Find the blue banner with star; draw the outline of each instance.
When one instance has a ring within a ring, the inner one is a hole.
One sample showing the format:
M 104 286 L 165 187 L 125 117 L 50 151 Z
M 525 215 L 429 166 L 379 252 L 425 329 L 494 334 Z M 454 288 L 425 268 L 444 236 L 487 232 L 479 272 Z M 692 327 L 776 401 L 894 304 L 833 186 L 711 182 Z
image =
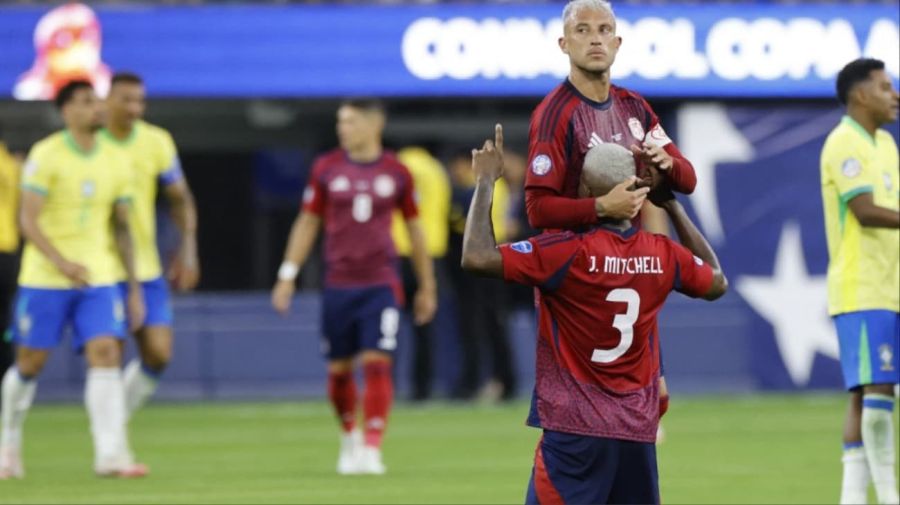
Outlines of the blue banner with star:
M 768 107 L 706 103 L 682 105 L 677 116 L 677 143 L 697 169 L 698 185 L 694 194 L 686 198 L 698 225 L 716 249 L 732 286 L 723 306 L 711 304 L 694 308 L 698 319 L 721 322 L 720 326 L 697 325 L 702 334 L 698 346 L 724 339 L 732 345 L 714 359 L 726 362 L 735 358 L 729 355 L 744 354 L 735 363 L 749 379 L 748 389 L 843 388 L 838 355 L 837 335 L 827 311 L 826 274 L 828 259 L 820 185 L 819 157 L 825 138 L 839 122 L 844 112 L 837 107 L 782 105 Z M 900 136 L 896 122 L 885 127 L 897 141 Z M 679 344 L 663 342 L 664 353 Z M 666 317 L 673 318 L 670 312 L 660 323 L 665 332 Z M 870 272 L 877 276 L 889 273 Z

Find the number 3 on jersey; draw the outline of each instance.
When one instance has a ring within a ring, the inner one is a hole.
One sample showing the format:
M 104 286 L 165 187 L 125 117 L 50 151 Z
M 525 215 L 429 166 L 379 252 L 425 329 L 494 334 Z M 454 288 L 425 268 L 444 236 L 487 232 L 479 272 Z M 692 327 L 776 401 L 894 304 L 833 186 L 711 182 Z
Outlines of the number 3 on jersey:
M 611 290 L 606 298 L 606 301 L 615 302 L 623 302 L 627 303 L 626 313 L 622 314 L 616 314 L 613 320 L 612 326 L 620 332 L 621 337 L 618 345 L 611 349 L 594 349 L 591 360 L 592 362 L 601 363 L 610 363 L 625 354 L 631 346 L 633 342 L 633 326 L 638 318 L 640 306 L 640 295 L 633 289 L 625 288 Z

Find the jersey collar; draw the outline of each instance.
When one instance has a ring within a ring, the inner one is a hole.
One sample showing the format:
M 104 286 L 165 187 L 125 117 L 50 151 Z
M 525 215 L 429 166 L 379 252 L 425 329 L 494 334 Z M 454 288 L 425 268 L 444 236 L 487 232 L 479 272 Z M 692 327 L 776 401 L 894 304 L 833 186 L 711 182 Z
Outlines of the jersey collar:
M 98 149 L 98 144 L 95 139 L 94 147 L 90 150 L 85 150 L 77 143 L 69 130 L 65 129 L 63 132 L 63 136 L 67 145 L 75 152 L 80 155 L 87 158 L 91 157 L 95 154 Z
M 864 127 L 848 115 L 844 115 L 841 120 L 842 123 L 846 124 L 856 131 L 874 146 L 876 143 L 876 139 L 866 131 Z
M 585 96 L 566 78 L 564 84 L 585 103 L 596 109 L 603 110 L 607 110 L 612 106 L 613 88 L 611 84 L 607 100 L 600 102 L 590 99 Z
M 104 127 L 101 132 L 107 139 L 113 142 L 118 145 L 125 146 L 129 145 L 133 142 L 136 137 L 137 131 L 140 125 L 140 121 L 135 121 L 129 134 L 127 138 L 123 139 L 119 139 L 112 134 L 108 129 Z

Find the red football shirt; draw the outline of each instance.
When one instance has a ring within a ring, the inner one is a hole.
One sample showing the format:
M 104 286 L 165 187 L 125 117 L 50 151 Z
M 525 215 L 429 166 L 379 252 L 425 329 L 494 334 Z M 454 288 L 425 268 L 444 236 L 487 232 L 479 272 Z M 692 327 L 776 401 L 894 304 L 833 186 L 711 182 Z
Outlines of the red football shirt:
M 669 174 L 674 190 L 685 194 L 692 193 L 696 184 L 696 177 L 693 167 L 669 138 L 649 104 L 637 93 L 615 86 L 610 86 L 609 97 L 605 102 L 595 102 L 581 95 L 567 79 L 544 98 L 535 110 L 531 119 L 529 134 L 529 164 L 525 182 L 527 214 L 531 225 L 537 228 L 566 229 L 597 222 L 593 199 L 584 198 L 577 201 L 551 202 L 555 197 L 576 198 L 585 154 L 592 147 L 600 143 L 616 143 L 626 148 L 643 143 L 663 147 L 673 159 L 673 166 Z M 643 167 L 638 166 L 638 176 L 643 176 Z
M 569 232 L 543 234 L 525 241 L 500 246 L 505 280 L 537 287 L 538 323 L 536 381 L 529 425 L 557 431 L 645 442 L 655 442 L 658 419 L 659 333 L 656 318 L 670 291 L 675 290 L 693 297 L 701 296 L 711 287 L 713 270 L 683 246 L 665 237 L 632 228 L 626 232 L 596 228 L 582 235 Z
M 325 237 L 326 285 L 332 287 L 354 287 L 378 285 L 397 286 L 396 253 L 390 231 L 393 211 L 399 208 L 406 219 L 415 218 L 418 213 L 415 201 L 413 181 L 407 168 L 390 153 L 385 152 L 378 160 L 370 163 L 358 163 L 351 161 L 343 150 L 337 149 L 316 158 L 303 198 L 303 210 L 321 216 L 324 222 Z

